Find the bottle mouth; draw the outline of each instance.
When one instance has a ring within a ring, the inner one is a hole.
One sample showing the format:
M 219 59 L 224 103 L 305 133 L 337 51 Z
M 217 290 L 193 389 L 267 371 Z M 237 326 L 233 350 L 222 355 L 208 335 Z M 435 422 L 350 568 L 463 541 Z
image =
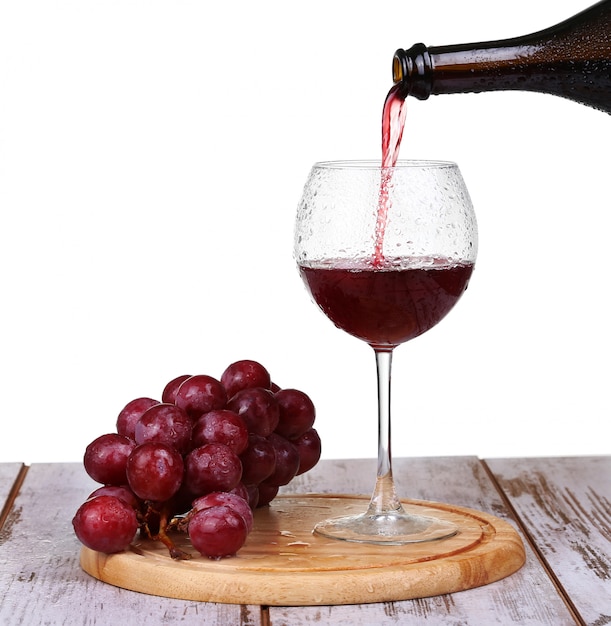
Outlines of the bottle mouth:
M 399 95 L 403 97 L 412 96 L 423 101 L 430 96 L 432 88 L 432 72 L 433 68 L 430 54 L 426 45 L 419 43 L 406 50 L 402 49 L 397 49 L 393 57 L 392 70 L 394 83 L 397 87 Z
M 404 80 L 406 73 L 406 54 L 404 49 L 398 49 L 395 53 L 393 58 L 392 69 L 393 80 L 394 84 L 396 84 Z

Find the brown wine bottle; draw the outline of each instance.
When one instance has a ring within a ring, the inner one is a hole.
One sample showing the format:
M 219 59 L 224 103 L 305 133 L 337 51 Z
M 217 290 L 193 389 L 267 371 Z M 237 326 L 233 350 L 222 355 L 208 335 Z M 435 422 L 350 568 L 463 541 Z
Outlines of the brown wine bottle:
M 532 91 L 556 95 L 611 113 L 611 0 L 603 0 L 567 20 L 550 28 L 529 35 L 508 39 L 470 44 L 430 47 L 418 43 L 407 50 L 398 49 L 393 60 L 393 78 L 403 98 L 410 95 L 422 100 L 427 99 L 432 94 L 443 94 L 508 90 Z

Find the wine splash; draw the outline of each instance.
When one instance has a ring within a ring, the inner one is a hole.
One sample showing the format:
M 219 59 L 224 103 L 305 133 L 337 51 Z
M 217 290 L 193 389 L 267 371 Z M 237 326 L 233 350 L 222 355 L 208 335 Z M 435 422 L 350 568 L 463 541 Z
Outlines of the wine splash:
M 384 263 L 383 244 L 390 206 L 390 199 L 389 195 L 392 178 L 392 169 L 387 169 L 395 166 L 398 158 L 405 122 L 407 108 L 404 97 L 399 94 L 399 84 L 391 88 L 384 103 L 382 121 L 382 168 L 375 234 L 374 267 L 381 267 Z

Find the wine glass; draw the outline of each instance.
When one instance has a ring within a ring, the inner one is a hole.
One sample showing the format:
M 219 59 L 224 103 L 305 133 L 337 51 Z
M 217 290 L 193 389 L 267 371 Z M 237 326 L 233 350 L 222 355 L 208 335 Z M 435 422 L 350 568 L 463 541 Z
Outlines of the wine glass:
M 314 301 L 337 327 L 368 343 L 375 351 L 378 386 L 378 466 L 375 487 L 367 510 L 360 514 L 334 518 L 318 523 L 314 529 L 317 534 L 347 541 L 396 545 L 441 539 L 455 535 L 459 528 L 446 520 L 406 513 L 397 495 L 392 474 L 390 405 L 392 354 L 397 346 L 420 335 L 438 323 L 452 308 L 467 288 L 477 254 L 477 224 L 470 198 L 458 166 L 451 162 L 403 160 L 392 167 L 382 167 L 378 161 L 330 161 L 315 164 L 309 174 L 297 212 L 295 231 L 294 254 L 301 276 Z

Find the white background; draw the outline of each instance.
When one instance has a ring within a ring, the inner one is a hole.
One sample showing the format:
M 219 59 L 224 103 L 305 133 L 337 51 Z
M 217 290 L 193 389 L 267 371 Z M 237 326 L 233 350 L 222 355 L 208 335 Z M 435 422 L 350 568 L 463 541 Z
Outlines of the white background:
M 318 159 L 379 157 L 381 108 L 390 85 L 393 50 L 420 42 L 436 45 L 510 37 L 547 27 L 587 7 L 587 0 L 454 1 L 334 0 L 234 2 L 114 0 L 2 0 L 0 7 L 0 461 L 78 461 L 91 439 L 113 429 L 118 411 L 131 399 L 142 395 L 159 397 L 166 381 L 182 373 L 220 375 L 228 363 L 245 357 L 265 363 L 279 385 L 303 388 L 316 403 L 325 459 L 376 456 L 375 369 L 371 348 L 335 329 L 308 299 L 292 261 L 293 217 L 309 168 Z M 610 453 L 606 427 L 609 416 L 609 155 L 611 116 L 559 98 L 523 92 L 410 99 L 402 158 L 443 158 L 459 162 L 478 214 L 481 250 L 471 287 L 454 311 L 434 330 L 396 351 L 394 362 L 394 454 L 508 456 Z

